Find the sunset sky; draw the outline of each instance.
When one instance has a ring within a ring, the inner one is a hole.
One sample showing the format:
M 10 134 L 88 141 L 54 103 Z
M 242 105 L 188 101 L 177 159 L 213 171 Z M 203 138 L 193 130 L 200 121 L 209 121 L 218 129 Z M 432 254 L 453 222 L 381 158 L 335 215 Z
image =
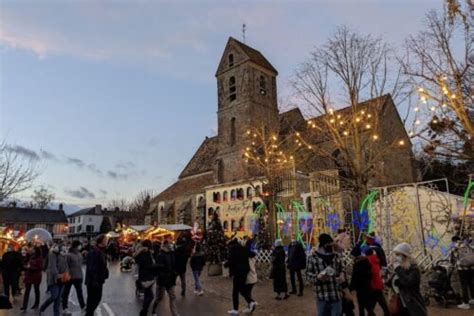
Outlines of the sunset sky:
M 229 35 L 242 40 L 242 23 L 247 24 L 246 43 L 262 52 L 279 71 L 278 88 L 282 98 L 292 95 L 287 82 L 297 66 L 306 58 L 313 47 L 321 45 L 337 26 L 346 25 L 361 32 L 383 37 L 395 47 L 401 49 L 404 39 L 422 28 L 423 16 L 432 8 L 440 9 L 443 3 L 437 0 L 349 1 L 160 1 L 2 1 L 0 5 L 0 140 L 4 139 L 19 153 L 35 160 L 41 173 L 35 184 L 49 187 L 56 195 L 56 201 L 69 205 L 86 206 L 100 203 L 105 204 L 111 199 L 131 198 L 143 189 L 162 190 L 172 183 L 205 137 L 216 134 L 217 93 L 214 74 Z M 32 191 L 19 194 L 19 199 L 28 199 Z

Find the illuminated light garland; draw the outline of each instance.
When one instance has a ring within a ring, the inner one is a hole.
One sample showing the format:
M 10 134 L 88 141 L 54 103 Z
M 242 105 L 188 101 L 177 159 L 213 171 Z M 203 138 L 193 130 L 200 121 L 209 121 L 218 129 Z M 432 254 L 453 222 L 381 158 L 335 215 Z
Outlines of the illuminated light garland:
M 364 211 L 362 210 L 367 210 L 368 214 L 369 221 L 368 228 L 368 233 L 374 232 L 375 220 L 376 215 L 374 209 L 375 207 L 374 202 L 379 193 L 378 191 L 371 191 L 364 199 L 361 204 L 360 208 L 360 212 Z

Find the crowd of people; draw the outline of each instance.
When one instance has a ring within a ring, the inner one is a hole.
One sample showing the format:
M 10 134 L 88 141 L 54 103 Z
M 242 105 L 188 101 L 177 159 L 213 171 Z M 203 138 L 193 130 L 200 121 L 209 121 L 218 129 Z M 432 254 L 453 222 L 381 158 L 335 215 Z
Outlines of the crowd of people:
M 68 311 L 68 305 L 71 288 L 75 288 L 80 308 L 89 316 L 93 315 L 101 300 L 103 284 L 108 277 L 108 271 L 105 251 L 107 246 L 108 240 L 105 235 L 99 235 L 96 239 L 94 244 L 85 243 L 83 249 L 81 242 L 74 240 L 69 246 L 63 243 L 55 243 L 49 246 L 45 244 L 28 244 L 16 252 L 12 246 L 8 247 L 2 258 L 0 267 L 2 274 L 4 293 L 8 301 L 13 297 L 21 294 L 20 285 L 20 278 L 23 274 L 24 293 L 21 311 L 25 313 L 28 308 L 38 310 L 40 316 L 53 304 L 53 312 L 55 316 Z M 45 272 L 48 297 L 41 304 L 41 295 L 40 286 L 43 280 L 43 272 Z M 34 291 L 34 304 L 29 308 L 29 299 L 32 287 Z M 82 288 L 84 280 L 87 290 L 87 302 L 85 301 Z M 85 278 L 82 268 L 85 258 L 86 267 Z
M 316 247 L 307 254 L 303 242 L 292 235 L 287 248 L 279 238 L 275 241 L 271 256 L 271 275 L 276 300 L 287 300 L 291 295 L 304 296 L 305 280 L 314 286 L 316 310 L 319 316 L 353 315 L 356 304 L 359 315 L 376 315 L 375 311 L 377 303 L 385 316 L 396 314 L 414 316 L 427 315 L 426 302 L 420 291 L 421 271 L 413 257 L 412 247 L 407 243 L 402 243 L 394 247 L 388 257 L 375 234 L 365 234 L 354 246 L 346 232 L 342 229 L 335 238 L 327 234 L 319 235 Z M 109 275 L 107 266 L 108 240 L 105 235 L 99 235 L 93 244 L 73 241 L 69 244 L 57 243 L 50 246 L 42 245 L 28 245 L 15 252 L 11 246 L 3 256 L 0 267 L 2 272 L 5 294 L 9 297 L 20 294 L 20 277 L 23 273 L 24 293 L 22 310 L 37 309 L 40 315 L 52 304 L 55 316 L 68 311 L 69 294 L 74 286 L 79 305 L 86 315 L 93 315 L 101 300 L 103 286 Z M 179 278 L 181 296 L 186 296 L 186 273 L 189 264 L 194 280 L 194 295 L 201 296 L 205 293 L 200 277 L 206 263 L 205 242 L 195 242 L 189 234 L 183 234 L 174 242 L 170 236 L 161 242 L 144 240 L 134 245 L 131 258 L 137 267 L 138 277 L 135 285 L 137 292 L 144 294 L 140 316 L 156 315 L 158 307 L 167 293 L 171 315 L 179 315 L 176 300 L 177 283 Z M 232 308 L 228 314 L 239 315 L 239 296 L 245 300 L 246 306 L 243 312 L 249 314 L 254 312 L 258 304 L 251 293 L 258 280 L 257 271 L 257 255 L 254 241 L 248 237 L 241 238 L 234 236 L 227 243 L 228 255 L 224 264 L 229 270 L 229 274 L 232 279 Z M 468 310 L 474 302 L 474 254 L 469 240 L 454 237 L 451 261 L 459 274 L 463 302 L 457 307 Z M 41 303 L 40 285 L 43 281 L 44 275 L 46 280 L 48 297 Z M 352 257 L 352 263 L 348 264 L 341 259 L 349 251 Z M 34 303 L 29 307 L 30 296 L 32 288 L 34 292 Z M 392 294 L 387 301 L 386 287 L 390 288 Z M 87 290 L 87 299 L 83 293 L 83 282 Z M 84 262 L 86 267 L 83 274 Z

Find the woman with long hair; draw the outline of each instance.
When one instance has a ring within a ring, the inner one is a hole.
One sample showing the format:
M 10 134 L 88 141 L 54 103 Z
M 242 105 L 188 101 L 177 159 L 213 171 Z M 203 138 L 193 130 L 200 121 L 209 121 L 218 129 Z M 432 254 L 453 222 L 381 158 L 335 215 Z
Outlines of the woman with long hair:
M 427 312 L 423 298 L 420 292 L 421 274 L 419 267 L 411 255 L 411 246 L 405 242 L 396 246 L 392 251 L 394 271 L 395 273 L 392 279 L 392 287 L 395 293 L 397 293 L 401 304 L 398 304 L 400 308 L 398 315 L 415 316 L 423 316 L 427 315 Z

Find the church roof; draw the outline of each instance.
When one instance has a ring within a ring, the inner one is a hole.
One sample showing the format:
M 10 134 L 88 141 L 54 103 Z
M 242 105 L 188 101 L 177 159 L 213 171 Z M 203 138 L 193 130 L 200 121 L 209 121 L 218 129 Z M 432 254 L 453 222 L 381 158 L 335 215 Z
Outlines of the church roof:
M 179 176 L 180 179 L 183 178 L 213 170 L 213 166 L 215 158 L 217 154 L 218 148 L 218 140 L 217 136 L 209 138 L 206 138 L 186 166 Z
M 232 37 L 230 37 L 229 41 L 231 40 L 235 42 L 244 52 L 249 58 L 251 61 L 278 74 L 278 72 L 264 56 L 257 50 L 239 41 Z
M 206 173 L 204 174 L 180 179 L 172 185 L 153 198 L 152 202 L 167 201 L 173 200 L 178 197 L 194 194 L 198 193 L 202 191 L 204 187 L 215 183 L 214 178 L 214 174 L 210 173 Z

